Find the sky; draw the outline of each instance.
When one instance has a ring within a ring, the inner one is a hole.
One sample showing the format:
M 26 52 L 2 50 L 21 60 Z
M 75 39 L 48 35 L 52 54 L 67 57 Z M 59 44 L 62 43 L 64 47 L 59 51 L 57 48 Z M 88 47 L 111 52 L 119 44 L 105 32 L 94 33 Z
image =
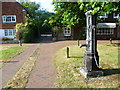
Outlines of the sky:
M 50 12 L 54 12 L 53 8 L 54 10 L 54 6 L 52 4 L 52 0 L 29 0 L 32 2 L 40 2 L 41 4 L 41 8 L 43 8 Z

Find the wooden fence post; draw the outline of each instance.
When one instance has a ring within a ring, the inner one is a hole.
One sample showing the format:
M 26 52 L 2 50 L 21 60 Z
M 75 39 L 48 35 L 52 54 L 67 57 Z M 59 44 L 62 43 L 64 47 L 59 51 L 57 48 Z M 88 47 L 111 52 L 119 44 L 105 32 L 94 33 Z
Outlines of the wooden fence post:
M 67 47 L 67 58 L 69 58 L 69 47 Z

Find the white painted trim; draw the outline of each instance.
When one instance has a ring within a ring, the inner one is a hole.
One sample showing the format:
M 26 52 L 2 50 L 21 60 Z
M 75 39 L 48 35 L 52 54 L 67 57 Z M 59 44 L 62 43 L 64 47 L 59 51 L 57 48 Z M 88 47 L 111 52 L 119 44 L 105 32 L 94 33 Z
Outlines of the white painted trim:
M 98 23 L 97 26 L 97 28 L 116 28 L 116 23 Z
M 13 31 L 17 29 L 0 29 L 0 37 L 4 37 L 13 38 L 15 37 L 16 30 L 15 32 Z M 7 30 L 7 35 L 5 35 L 5 30 Z M 11 30 L 11 34 L 10 32 Z
M 68 27 L 64 27 L 64 36 L 71 36 L 71 28 L 69 28 L 70 30 L 68 30 Z M 69 32 L 68 32 L 69 31 Z
M 118 13 L 116 17 L 115 13 L 113 13 L 113 18 L 119 18 L 119 14 Z
M 2 18 L 3 23 L 16 23 L 16 15 L 3 15 Z M 6 21 L 7 19 L 7 17 L 11 17 L 11 21 Z M 12 20 L 12 17 L 14 17 L 15 21 Z
M 96 34 L 99 35 L 113 35 L 114 33 L 114 28 L 98 28 Z
M 100 15 L 102 16 L 97 16 L 100 18 L 108 18 L 108 15 Z

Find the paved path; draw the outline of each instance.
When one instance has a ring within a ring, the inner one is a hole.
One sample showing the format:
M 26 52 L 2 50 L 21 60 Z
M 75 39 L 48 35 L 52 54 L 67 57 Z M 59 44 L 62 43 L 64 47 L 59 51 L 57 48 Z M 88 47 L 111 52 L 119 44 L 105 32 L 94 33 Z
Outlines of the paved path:
M 67 41 L 53 42 L 47 41 L 46 43 L 42 43 L 40 46 L 40 58 L 37 60 L 36 65 L 31 74 L 30 75 L 29 80 L 27 86 L 27 88 L 54 88 L 55 76 L 56 78 L 55 74 L 56 76 L 55 72 L 55 68 L 52 61 L 52 58 L 56 51 L 61 48 L 65 46 L 76 44 L 76 41 Z
M 16 73 L 18 71 L 25 61 L 26 60 L 31 56 L 36 49 L 37 48 L 37 44 L 33 44 L 35 45 L 32 45 L 28 48 L 22 53 L 16 57 L 9 60 L 13 61 L 10 63 L 5 65 L 4 67 L 0 69 L 1 72 L 2 70 L 2 87 L 4 87 L 7 83 Z M 13 62 L 14 60 L 14 63 L 12 63 Z

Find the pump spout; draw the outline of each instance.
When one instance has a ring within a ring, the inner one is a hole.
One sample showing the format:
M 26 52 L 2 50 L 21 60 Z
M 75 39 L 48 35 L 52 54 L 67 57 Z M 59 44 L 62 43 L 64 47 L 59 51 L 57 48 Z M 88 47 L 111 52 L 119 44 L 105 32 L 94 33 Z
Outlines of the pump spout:
M 79 48 L 80 47 L 81 48 L 85 46 L 86 48 L 87 46 L 87 44 L 80 44 Z

